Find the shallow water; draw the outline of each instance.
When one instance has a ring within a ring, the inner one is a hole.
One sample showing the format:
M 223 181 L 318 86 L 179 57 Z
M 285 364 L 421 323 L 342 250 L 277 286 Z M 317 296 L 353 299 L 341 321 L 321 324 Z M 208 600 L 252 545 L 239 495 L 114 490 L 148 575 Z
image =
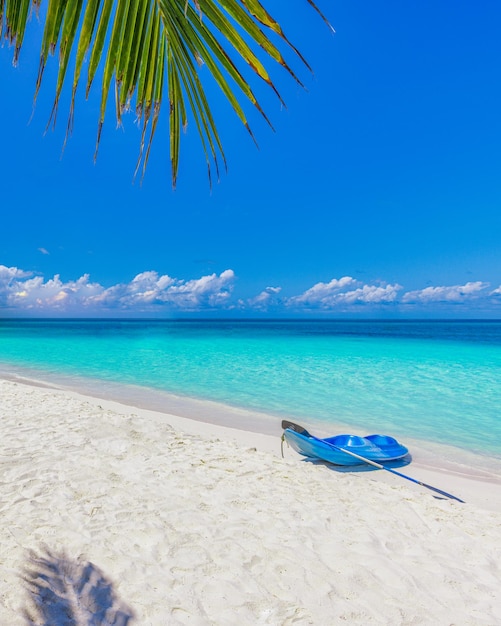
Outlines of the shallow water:
M 29 371 L 33 375 L 71 381 L 78 387 L 84 380 L 89 392 L 94 384 L 102 390 L 122 384 L 140 397 L 142 390 L 204 399 L 318 425 L 325 431 L 332 424 L 345 423 L 356 433 L 384 432 L 402 439 L 409 438 L 450 445 L 501 459 L 501 321 L 218 321 L 62 320 L 0 320 L 0 360 L 3 371 Z

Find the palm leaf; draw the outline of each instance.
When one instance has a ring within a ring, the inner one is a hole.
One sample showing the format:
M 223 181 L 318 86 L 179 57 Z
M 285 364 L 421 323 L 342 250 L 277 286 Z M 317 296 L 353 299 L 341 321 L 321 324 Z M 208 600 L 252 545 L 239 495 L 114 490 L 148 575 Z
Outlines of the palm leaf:
M 87 97 L 99 71 L 101 100 L 96 147 L 97 152 L 109 102 L 110 89 L 114 88 L 117 123 L 121 122 L 122 115 L 130 109 L 133 101 L 136 114 L 142 125 L 137 171 L 142 162 L 144 175 L 164 96 L 168 98 L 170 129 L 169 146 L 173 184 L 178 176 L 181 136 L 189 118 L 194 120 L 206 159 L 210 180 L 212 164 L 219 175 L 218 157 L 226 164 L 221 142 L 201 78 L 200 65 L 204 65 L 237 116 L 253 136 L 245 110 L 245 104 L 250 103 L 270 123 L 251 86 L 253 76 L 265 82 L 284 103 L 269 73 L 269 63 L 279 64 L 301 85 L 299 78 L 284 55 L 285 49 L 309 69 L 308 65 L 297 49 L 287 38 L 278 22 L 272 17 L 259 0 L 48 0 L 44 16 L 44 31 L 40 54 L 40 67 L 35 90 L 35 100 L 40 88 L 49 56 L 59 49 L 59 69 L 56 83 L 54 104 L 50 118 L 55 123 L 59 102 L 67 77 L 70 64 L 74 64 L 67 135 L 72 132 L 75 99 L 87 53 L 89 53 L 86 86 Z M 37 10 L 43 0 L 0 0 L 0 33 L 14 48 L 13 60 L 17 63 L 25 35 L 31 6 Z M 313 1 L 306 1 L 327 21 Z

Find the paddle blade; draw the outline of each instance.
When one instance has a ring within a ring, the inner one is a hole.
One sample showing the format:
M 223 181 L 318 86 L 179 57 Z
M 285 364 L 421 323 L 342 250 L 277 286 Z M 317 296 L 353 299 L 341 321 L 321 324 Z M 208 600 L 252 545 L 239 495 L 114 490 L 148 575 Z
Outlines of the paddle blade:
M 284 430 L 289 429 L 293 431 L 308 437 L 311 436 L 306 429 L 305 429 L 301 426 L 286 420 L 283 420 L 281 425 Z

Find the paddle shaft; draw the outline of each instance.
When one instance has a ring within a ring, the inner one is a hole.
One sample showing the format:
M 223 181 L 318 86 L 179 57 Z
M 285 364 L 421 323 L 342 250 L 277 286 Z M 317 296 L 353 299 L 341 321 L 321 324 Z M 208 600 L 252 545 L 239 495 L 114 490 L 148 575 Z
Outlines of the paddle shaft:
M 326 443 L 336 449 L 343 452 L 360 460 L 379 469 L 382 469 L 413 482 L 440 494 L 448 498 L 464 503 L 464 501 L 444 491 L 427 484 L 395 470 L 387 467 L 374 461 L 370 460 L 344 448 L 339 447 L 327 442 Z

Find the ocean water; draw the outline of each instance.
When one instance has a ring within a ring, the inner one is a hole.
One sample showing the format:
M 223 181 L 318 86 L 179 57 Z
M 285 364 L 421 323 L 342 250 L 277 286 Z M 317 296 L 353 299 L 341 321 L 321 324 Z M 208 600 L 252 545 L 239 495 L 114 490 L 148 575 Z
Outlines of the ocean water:
M 501 459 L 501 321 L 333 321 L 123 320 L 0 320 L 0 365 L 3 372 L 29 372 L 31 376 L 85 383 L 122 385 L 144 391 L 210 400 L 234 407 L 267 413 L 275 420 L 279 417 L 321 425 L 324 431 L 332 424 L 346 424 L 349 432 L 390 434 L 404 440 L 408 437 L 450 446 Z

